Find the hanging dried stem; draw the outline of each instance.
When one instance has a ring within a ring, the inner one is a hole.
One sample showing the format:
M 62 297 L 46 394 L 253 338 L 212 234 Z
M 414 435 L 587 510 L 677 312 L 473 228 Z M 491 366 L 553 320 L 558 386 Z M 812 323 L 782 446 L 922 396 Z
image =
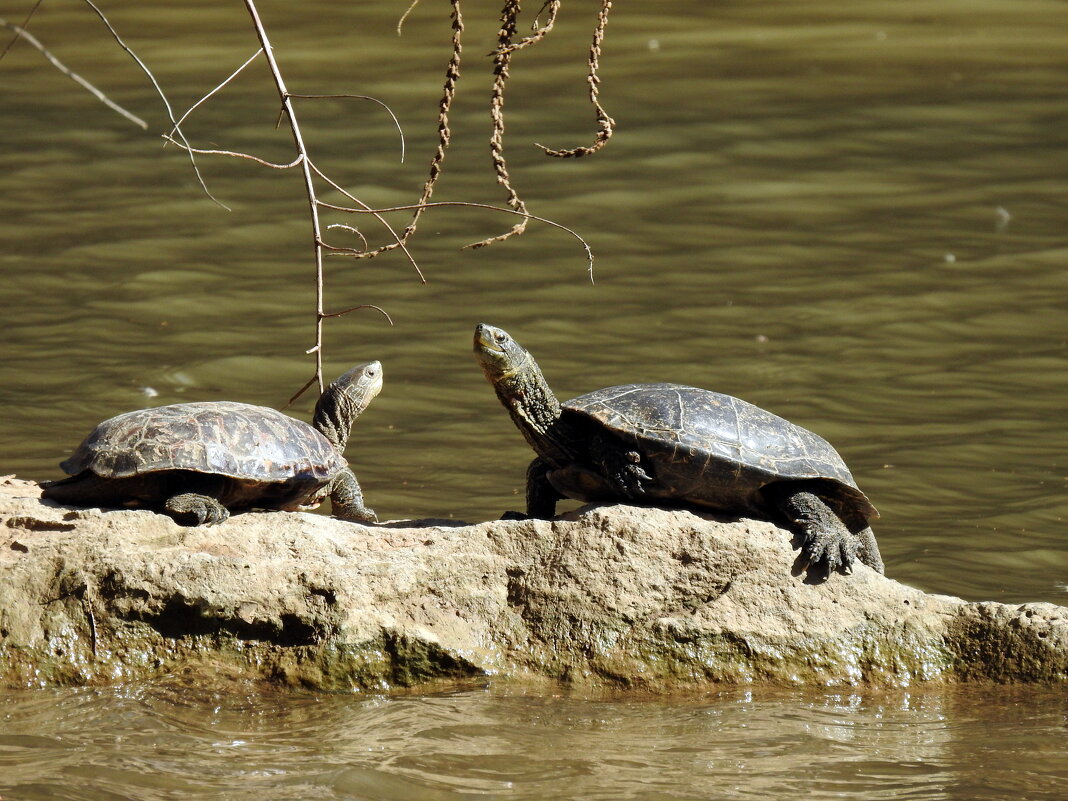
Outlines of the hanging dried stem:
M 503 148 L 503 138 L 505 127 L 503 111 L 505 93 L 509 72 L 512 39 L 515 33 L 517 17 L 520 10 L 520 0 L 506 0 L 501 15 L 501 26 L 498 37 L 498 48 L 493 55 L 495 78 L 491 95 L 491 116 L 493 128 L 490 140 L 491 157 L 498 183 L 505 188 L 507 195 L 506 202 L 511 209 L 523 215 L 527 214 L 526 206 L 512 185 Z M 480 248 L 524 233 L 529 217 L 523 216 L 519 223 L 506 233 L 470 244 L 468 248 Z
M 519 41 L 510 44 L 505 48 L 509 53 L 535 44 L 540 41 L 553 29 L 562 0 L 546 0 L 541 10 L 536 17 L 532 27 L 533 33 Z M 545 25 L 539 26 L 537 21 L 545 10 L 549 10 Z
M 589 86 L 589 98 L 595 110 L 598 129 L 593 145 L 563 150 L 554 150 L 539 144 L 538 145 L 547 155 L 560 158 L 577 158 L 595 153 L 605 145 L 612 135 L 614 122 L 601 105 L 599 101 L 599 59 L 608 17 L 612 7 L 612 0 L 602 0 L 602 7 L 598 16 L 598 21 L 593 36 L 588 59 L 589 71 L 587 79 Z
M 420 201 L 412 207 L 414 211 L 413 218 L 400 236 L 398 241 L 373 249 L 367 249 L 349 254 L 354 258 L 361 259 L 371 258 L 400 247 L 401 243 L 406 243 L 415 232 L 421 215 L 431 197 L 437 181 L 442 171 L 442 167 L 451 138 L 449 115 L 455 95 L 460 74 L 462 47 L 462 35 L 464 27 L 459 0 L 450 0 L 452 8 L 451 16 L 452 24 L 452 53 L 446 69 L 442 96 L 439 102 L 438 131 L 438 145 L 432 158 L 428 178 L 425 183 Z M 415 0 L 398 23 L 398 34 L 404 20 L 419 1 Z
M 442 96 L 439 102 L 438 130 L 439 138 L 438 144 L 431 162 L 428 178 L 424 185 L 423 191 L 412 219 L 402 235 L 402 240 L 406 241 L 415 232 L 421 212 L 431 197 L 436 183 L 440 175 L 446 152 L 450 144 L 451 134 L 448 117 L 455 95 L 460 73 L 462 46 L 462 35 L 464 27 L 459 0 L 450 0 L 452 9 L 451 16 L 453 36 L 452 41 L 452 53 L 446 69 Z
M 0 18 L 0 27 L 4 27 L 14 32 L 16 38 L 11 41 L 21 38 L 36 49 L 58 70 L 88 91 L 95 97 L 110 108 L 143 129 L 147 129 L 147 123 L 142 119 L 113 101 L 102 92 L 81 76 L 68 68 L 55 56 L 43 46 L 41 42 L 23 27 Z M 0 59 L 7 52 L 6 48 L 0 55 Z

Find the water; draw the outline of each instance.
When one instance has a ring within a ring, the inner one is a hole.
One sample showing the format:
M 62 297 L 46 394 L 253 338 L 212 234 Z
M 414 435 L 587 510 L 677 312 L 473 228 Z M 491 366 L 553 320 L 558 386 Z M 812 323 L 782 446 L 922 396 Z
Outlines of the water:
M 863 695 L 805 694 L 735 689 L 687 700 L 590 699 L 475 690 L 392 699 L 280 695 L 253 690 L 237 693 L 175 683 L 37 694 L 1 700 L 0 789 L 8 799 L 260 799 L 428 799 L 756 799 L 804 797 L 814 799 L 1061 799 L 1068 782 L 1065 724 L 1066 702 L 1062 693 L 1024 694 L 1009 689 Z
M 375 357 L 385 364 L 386 388 L 357 424 L 348 455 L 381 518 L 444 516 L 480 521 L 519 505 L 528 451 L 469 355 L 475 322 L 504 326 L 535 354 L 561 398 L 620 381 L 683 381 L 738 395 L 821 433 L 835 444 L 883 515 L 876 528 L 889 576 L 930 591 L 1005 602 L 1066 600 L 1068 302 L 1064 224 L 1068 178 L 1068 38 L 1053 0 L 714 4 L 680 1 L 614 9 L 603 54 L 601 98 L 618 131 L 602 154 L 575 162 L 548 161 L 530 143 L 570 147 L 593 139 L 583 71 L 594 9 L 565 4 L 555 34 L 515 57 L 506 109 L 512 179 L 532 210 L 580 232 L 597 255 L 592 285 L 581 246 L 562 231 L 534 224 L 524 237 L 474 252 L 459 247 L 511 227 L 512 218 L 477 210 L 437 209 L 425 216 L 411 247 L 428 284 L 396 253 L 366 262 L 327 260 L 327 307 L 372 303 L 389 310 L 395 326 L 369 311 L 326 322 L 327 373 Z M 143 706 L 155 689 L 1 696 L 10 713 L 0 736 L 39 736 L 42 749 L 10 748 L 0 782 L 4 797 L 145 797 L 152 793 L 240 798 L 254 790 L 203 743 L 225 731 L 261 744 L 256 791 L 304 797 L 403 798 L 466 793 L 518 797 L 682 797 L 786 796 L 799 790 L 864 798 L 1063 797 L 1063 705 L 1036 691 L 930 694 L 917 704 L 795 695 L 630 703 L 472 693 L 395 701 L 255 695 L 249 708 L 274 711 L 217 720 L 214 701 L 195 693 Z M 6 356 L 0 363 L 0 471 L 42 480 L 97 420 L 137 406 L 219 397 L 278 406 L 310 376 L 314 290 L 301 179 L 232 160 L 198 160 L 212 191 L 234 209 L 226 213 L 200 193 L 186 161 L 154 136 L 168 126 L 148 83 L 81 6 L 44 5 L 32 27 L 59 57 L 151 122 L 148 135 L 120 119 L 20 44 L 0 63 L 0 268 Z M 316 163 L 369 204 L 411 203 L 426 174 L 450 32 L 441 4 L 421 4 L 396 38 L 396 2 L 261 8 L 291 91 L 372 94 L 391 105 L 408 134 L 404 165 L 392 121 L 376 106 L 356 100 L 302 101 L 299 110 Z M 109 8 L 112 21 L 151 66 L 180 114 L 256 49 L 242 8 L 187 2 L 181 9 Z M 488 102 L 496 9 L 471 1 L 452 145 L 435 199 L 503 203 L 488 162 Z M 249 71 L 190 118 L 185 130 L 194 143 L 290 161 L 288 132 L 272 130 L 278 104 L 263 73 Z M 324 752 L 340 720 L 391 743 L 382 753 Z M 456 742 L 434 751 L 418 735 L 430 708 Z M 743 737 L 743 710 L 759 710 L 761 735 Z M 173 746 L 189 760 L 159 761 L 157 750 Z M 606 721 L 603 738 L 589 735 L 592 712 Z M 374 242 L 386 241 L 369 220 L 357 222 Z M 25 11 L 7 3 L 0 16 L 20 20 Z M 53 763 L 51 748 L 65 749 L 72 762 Z M 469 759 L 442 758 L 466 746 Z

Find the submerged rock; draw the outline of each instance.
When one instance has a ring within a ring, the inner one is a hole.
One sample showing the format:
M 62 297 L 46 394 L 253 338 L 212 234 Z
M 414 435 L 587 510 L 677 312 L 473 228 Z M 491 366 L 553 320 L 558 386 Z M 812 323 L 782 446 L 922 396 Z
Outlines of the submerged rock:
M 795 556 L 789 533 L 760 520 L 723 522 L 690 512 L 620 506 L 592 506 L 553 521 L 496 521 L 467 526 L 427 520 L 368 527 L 311 514 L 275 512 L 242 514 L 214 527 L 184 528 L 153 512 L 65 508 L 40 501 L 38 485 L 11 478 L 0 480 L 0 685 L 11 687 L 115 682 L 184 670 L 204 670 L 318 689 L 376 691 L 455 679 L 548 680 L 586 686 L 666 691 L 700 688 L 721 682 L 765 682 L 826 686 L 865 684 L 899 686 L 938 681 L 1063 681 L 1068 675 L 1068 609 L 1048 604 L 1006 605 L 925 594 L 858 565 L 853 574 L 814 584 L 791 574 Z

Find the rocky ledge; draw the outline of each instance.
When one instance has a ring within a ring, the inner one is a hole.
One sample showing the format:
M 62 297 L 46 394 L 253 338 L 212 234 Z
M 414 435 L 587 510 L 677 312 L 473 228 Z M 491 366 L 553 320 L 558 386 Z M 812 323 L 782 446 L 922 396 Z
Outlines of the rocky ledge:
M 922 593 L 858 565 L 856 573 L 813 584 L 791 574 L 795 556 L 788 533 L 768 523 L 744 519 L 728 523 L 683 511 L 596 505 L 553 521 L 503 521 L 451 526 L 440 521 L 413 521 L 368 527 L 311 514 L 274 512 L 238 515 L 219 526 L 187 529 L 151 512 L 65 508 L 41 501 L 37 485 L 10 477 L 0 480 L 0 686 L 19 687 L 113 682 L 185 670 L 203 670 L 318 689 L 378 691 L 460 679 L 539 680 L 585 686 L 664 691 L 706 688 L 721 682 L 904 686 L 921 682 L 994 681 L 1061 682 L 1068 676 L 1068 609 L 1048 604 L 1002 605 Z

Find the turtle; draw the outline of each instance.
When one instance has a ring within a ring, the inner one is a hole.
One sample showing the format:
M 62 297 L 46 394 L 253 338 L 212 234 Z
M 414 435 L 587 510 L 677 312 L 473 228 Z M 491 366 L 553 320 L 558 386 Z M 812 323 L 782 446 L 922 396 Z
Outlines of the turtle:
M 801 550 L 794 569 L 816 577 L 834 572 L 851 573 L 857 559 L 880 573 L 885 569 L 869 522 L 879 513 L 858 486 L 839 453 L 820 436 L 741 399 L 705 389 L 673 383 L 633 383 L 599 389 L 560 404 L 532 356 L 505 331 L 482 322 L 475 328 L 474 352 L 502 404 L 537 455 L 527 468 L 526 517 L 552 519 L 558 500 L 569 498 L 585 502 L 617 501 L 698 507 L 719 512 L 784 522 L 799 535 Z
M 382 388 L 382 365 L 376 360 L 353 367 L 329 385 L 317 401 L 311 425 L 267 407 L 229 401 L 191 402 L 137 410 L 115 416 L 98 424 L 60 468 L 70 477 L 42 484 L 43 497 L 70 506 L 143 507 L 168 515 L 181 525 L 192 526 L 221 523 L 231 512 L 252 509 L 291 510 L 315 507 L 329 495 L 335 517 L 363 523 L 378 522 L 375 513 L 364 505 L 361 489 L 343 454 L 353 422 Z

